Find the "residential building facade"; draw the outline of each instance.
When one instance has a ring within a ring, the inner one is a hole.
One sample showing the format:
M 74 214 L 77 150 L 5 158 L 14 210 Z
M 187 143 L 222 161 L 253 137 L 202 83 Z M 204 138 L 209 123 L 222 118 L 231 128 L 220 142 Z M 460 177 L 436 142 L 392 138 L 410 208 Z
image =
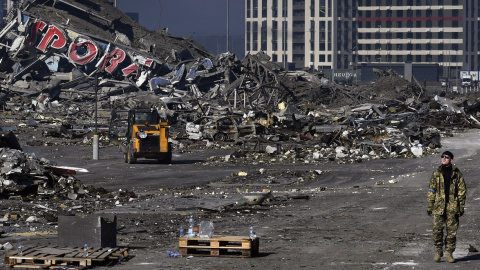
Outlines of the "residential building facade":
M 246 53 L 264 52 L 272 57 L 272 61 L 295 64 L 295 69 L 308 68 L 320 70 L 325 69 L 353 69 L 364 63 L 387 63 L 396 64 L 408 62 L 416 64 L 439 64 L 441 76 L 455 78 L 460 70 L 480 70 L 480 58 L 479 54 L 480 42 L 480 1 L 476 0 L 245 0 L 246 8 L 246 32 L 245 45 Z

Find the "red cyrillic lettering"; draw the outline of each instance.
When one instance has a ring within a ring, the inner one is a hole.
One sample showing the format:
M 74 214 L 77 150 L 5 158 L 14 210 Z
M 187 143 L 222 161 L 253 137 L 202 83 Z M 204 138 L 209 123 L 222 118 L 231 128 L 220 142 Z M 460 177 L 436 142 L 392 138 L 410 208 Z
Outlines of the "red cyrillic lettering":
M 53 25 L 50 25 L 47 31 L 41 41 L 37 47 L 40 51 L 46 52 L 47 47 L 49 46 L 55 49 L 59 49 L 63 48 L 66 44 L 66 38 L 62 30 L 57 27 Z
M 30 28 L 30 33 L 28 39 L 25 40 L 25 44 L 28 46 L 32 46 L 35 45 L 37 39 L 38 33 L 44 29 L 46 25 L 47 24 L 41 21 L 36 21 L 38 22 L 33 23 Z
M 96 57 L 98 53 L 98 48 L 94 41 L 82 38 L 76 38 L 75 41 L 70 44 L 68 51 L 68 55 L 71 60 L 76 63 L 81 65 L 85 65 L 93 61 Z M 82 47 L 85 51 L 86 52 L 80 55 L 79 56 L 77 49 L 77 48 Z

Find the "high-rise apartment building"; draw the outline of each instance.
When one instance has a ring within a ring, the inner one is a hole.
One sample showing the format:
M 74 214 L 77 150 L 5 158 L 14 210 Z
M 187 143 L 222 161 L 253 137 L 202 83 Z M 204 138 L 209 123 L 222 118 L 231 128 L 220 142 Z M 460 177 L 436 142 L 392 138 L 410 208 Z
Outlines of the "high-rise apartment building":
M 263 0 L 246 0 L 246 52 L 255 53 L 262 50 L 272 57 L 273 62 L 295 63 L 297 69 L 307 67 L 318 69 L 351 69 L 364 63 L 399 64 L 409 62 L 416 64 L 437 64 L 441 67 L 440 74 L 446 77 L 456 77 L 459 70 L 480 70 L 480 58 L 479 54 L 480 42 L 480 0 L 474 0 Z

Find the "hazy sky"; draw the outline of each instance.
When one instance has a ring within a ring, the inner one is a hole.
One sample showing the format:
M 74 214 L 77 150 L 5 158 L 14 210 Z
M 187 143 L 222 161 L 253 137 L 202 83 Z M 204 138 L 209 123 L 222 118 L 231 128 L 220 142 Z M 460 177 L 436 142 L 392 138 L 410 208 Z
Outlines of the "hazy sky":
M 167 27 L 170 34 L 175 36 L 186 37 L 192 35 L 202 36 L 219 35 L 227 35 L 227 4 L 228 0 L 117 0 L 117 7 L 124 12 L 138 12 L 140 16 L 139 23 L 151 30 L 157 30 Z M 244 35 L 244 0 L 229 0 L 229 35 Z

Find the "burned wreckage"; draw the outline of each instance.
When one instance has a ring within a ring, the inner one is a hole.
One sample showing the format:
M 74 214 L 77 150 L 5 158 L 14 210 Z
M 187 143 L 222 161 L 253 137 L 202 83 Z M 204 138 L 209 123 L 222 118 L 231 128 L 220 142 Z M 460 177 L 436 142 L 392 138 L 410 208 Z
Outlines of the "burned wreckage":
M 118 112 L 137 107 L 152 108 L 159 111 L 162 118 L 168 119 L 172 144 L 176 147 L 185 146 L 181 140 L 235 141 L 246 146 L 250 143 L 276 146 L 266 154 L 279 154 L 287 148 L 310 149 L 297 154 L 298 158 L 314 160 L 346 160 L 357 161 L 373 158 L 421 156 L 441 146 L 440 137 L 454 130 L 478 127 L 475 106 L 466 101 L 457 101 L 430 93 L 414 80 L 409 82 L 393 71 L 376 71 L 379 79 L 372 83 L 351 86 L 336 84 L 318 72 L 285 70 L 263 53 L 249 54 L 240 60 L 230 51 L 214 56 L 189 39 L 173 37 L 165 31 L 150 32 L 132 21 L 106 1 L 89 1 L 85 3 L 64 0 L 60 1 L 28 1 L 18 8 L 11 10 L 0 33 L 0 70 L 3 81 L 1 85 L 0 105 L 4 118 L 1 125 L 27 129 L 33 126 L 43 128 L 45 137 L 68 139 L 68 143 L 90 143 L 89 139 L 97 128 L 102 135 L 101 144 L 115 143 L 124 124 Z

